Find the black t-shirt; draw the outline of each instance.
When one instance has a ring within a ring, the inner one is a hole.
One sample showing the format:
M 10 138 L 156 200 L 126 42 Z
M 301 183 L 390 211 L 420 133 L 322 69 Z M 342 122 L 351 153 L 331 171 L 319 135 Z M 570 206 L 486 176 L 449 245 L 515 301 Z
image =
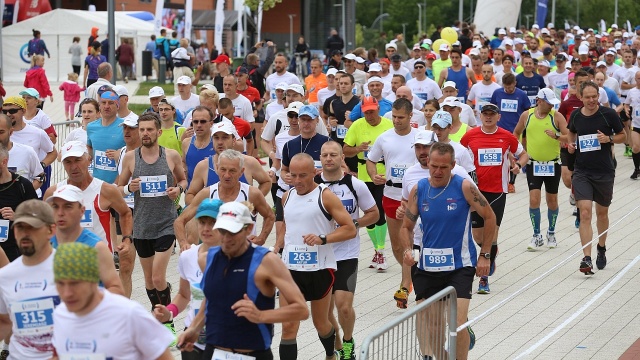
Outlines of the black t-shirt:
M 339 98 L 341 97 L 334 94 L 326 99 L 323 105 L 322 104 L 323 108 L 322 109 L 325 115 L 329 116 L 331 115 L 330 110 L 330 103 L 337 99 L 341 99 Z
M 333 116 L 336 118 L 339 125 L 343 125 L 346 119 L 345 115 L 346 111 L 351 111 L 359 102 L 358 97 L 352 96 L 350 100 L 346 103 L 343 102 L 341 97 L 337 97 L 335 100 L 330 102 L 329 109 L 333 108 Z M 343 127 L 341 130 L 343 132 L 341 138 L 338 138 L 337 131 L 331 130 L 331 138 L 343 144 L 344 138 L 346 131 Z M 331 114 L 331 109 L 328 114 L 332 115 Z
M 577 134 L 577 143 L 575 167 L 576 171 L 586 171 L 600 174 L 615 173 L 611 149 L 613 144 L 609 142 L 601 144 L 597 140 L 596 136 L 599 131 L 608 136 L 623 132 L 623 125 L 618 115 L 615 110 L 607 107 L 599 106 L 598 112 L 590 116 L 583 115 L 580 109 L 574 111 L 571 115 L 569 123 L 569 130 L 573 133 Z M 594 150 L 590 150 L 598 147 L 599 145 L 600 149 Z
M 0 208 L 8 207 L 15 211 L 18 205 L 27 200 L 38 198 L 31 182 L 25 178 L 16 174 L 12 173 L 12 180 L 9 182 L 0 184 Z M 18 247 L 14 235 L 13 229 L 11 228 L 12 222 L 9 222 L 8 227 L 0 223 L 0 238 L 6 238 L 7 240 L 3 242 L 0 242 L 0 245 L 7 254 L 8 258 L 12 261 L 19 256 Z
M 285 143 L 282 153 L 282 164 L 288 167 L 290 166 L 290 162 L 293 156 L 303 152 L 311 156 L 314 160 L 316 164 L 316 168 L 320 168 L 320 152 L 323 144 L 330 140 L 330 138 L 320 134 L 316 134 L 310 139 L 304 139 L 300 136 L 297 137 Z
M 222 77 L 219 75 L 218 75 L 214 78 L 213 83 L 214 85 L 220 94 L 224 92 L 223 85 L 223 77 Z

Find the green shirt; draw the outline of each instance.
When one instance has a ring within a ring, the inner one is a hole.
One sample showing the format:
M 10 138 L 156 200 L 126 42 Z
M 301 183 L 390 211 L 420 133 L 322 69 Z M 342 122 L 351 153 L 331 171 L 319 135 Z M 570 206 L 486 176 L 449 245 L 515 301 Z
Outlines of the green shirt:
M 166 148 L 176 150 L 181 156 L 183 155 L 182 148 L 182 143 L 180 139 L 186 130 L 187 129 L 183 127 L 178 123 L 174 121 L 172 128 L 166 129 L 162 129 L 162 133 L 158 139 L 158 144 Z
M 434 61 L 433 60 L 432 67 L 435 82 L 438 83 L 439 81 L 440 75 L 442 70 L 452 66 L 451 59 L 444 60 L 438 59 Z
M 376 138 L 386 131 L 393 128 L 393 122 L 387 118 L 381 117 L 381 121 L 377 126 L 372 126 L 363 118 L 358 119 L 352 123 L 347 132 L 344 139 L 344 144 L 354 147 L 358 146 L 364 142 L 370 141 L 369 145 L 369 149 L 374 145 Z M 365 155 L 368 154 L 368 151 L 357 153 L 358 163 L 358 178 L 365 182 L 373 182 L 366 171 L 366 160 Z M 377 165 L 377 173 L 383 175 L 385 174 L 385 168 L 383 164 L 379 163 Z

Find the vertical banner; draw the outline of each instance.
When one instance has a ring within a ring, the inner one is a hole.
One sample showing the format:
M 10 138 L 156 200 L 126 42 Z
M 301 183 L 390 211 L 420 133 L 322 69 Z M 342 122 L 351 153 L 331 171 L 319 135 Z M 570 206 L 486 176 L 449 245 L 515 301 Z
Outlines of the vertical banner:
M 263 14 L 263 1 L 261 0 L 258 7 L 257 28 L 257 42 L 261 41 L 261 30 Z
M 627 28 L 629 33 L 633 33 L 634 32 L 630 22 L 628 19 L 626 23 L 627 24 Z
M 536 22 L 540 27 L 541 28 L 545 26 L 546 22 L 545 22 L 547 15 L 547 8 L 548 0 L 537 0 L 537 15 Z
M 236 56 L 241 58 L 242 54 L 242 49 L 241 49 L 243 37 L 244 37 L 243 23 L 244 9 L 244 4 L 238 11 L 237 28 L 236 37 L 237 35 L 236 44 Z
M 601 33 L 606 32 L 606 22 L 602 19 L 601 18 L 600 25 L 600 34 L 603 34 Z
M 191 41 L 192 31 L 192 16 L 193 0 L 186 0 L 185 3 L 185 16 L 184 23 L 185 21 L 184 33 L 184 37 L 189 40 Z
M 164 0 L 156 0 L 155 18 L 154 23 L 154 34 L 159 35 L 161 27 L 163 15 Z
M 215 13 L 214 34 L 214 45 L 220 54 L 223 48 L 222 43 L 222 38 L 224 26 L 224 21 L 225 17 L 224 12 L 224 6 L 225 0 L 217 0 Z

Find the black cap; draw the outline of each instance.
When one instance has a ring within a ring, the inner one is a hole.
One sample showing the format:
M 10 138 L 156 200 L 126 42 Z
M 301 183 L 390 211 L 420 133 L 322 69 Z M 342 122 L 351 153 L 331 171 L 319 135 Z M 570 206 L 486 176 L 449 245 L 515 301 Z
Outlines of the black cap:
M 571 60 L 571 64 L 576 63 L 581 63 L 580 59 L 576 57 L 575 57 Z
M 235 74 L 235 75 L 244 74 L 248 74 L 249 72 L 247 68 L 243 66 L 240 66 L 236 69 Z
M 544 55 L 548 55 L 552 53 L 554 51 L 549 47 L 547 47 L 543 49 L 543 53 Z
M 414 63 L 414 67 L 419 64 L 425 66 L 426 66 L 426 64 L 423 60 L 419 59 L 421 60 L 416 60 Z
M 488 104 L 483 105 L 481 109 L 481 112 L 490 111 L 495 113 L 499 113 L 499 109 L 498 109 L 497 105 L 490 103 L 486 103 Z
M 338 55 L 338 54 L 341 55 L 343 54 L 341 50 L 334 50 L 331 52 L 331 56 Z
M 556 56 L 556 61 L 566 61 L 567 59 L 565 55 L 563 54 L 559 54 L 557 55 Z
M 391 61 L 394 62 L 401 62 L 402 58 L 403 57 L 399 54 L 395 54 L 391 56 Z

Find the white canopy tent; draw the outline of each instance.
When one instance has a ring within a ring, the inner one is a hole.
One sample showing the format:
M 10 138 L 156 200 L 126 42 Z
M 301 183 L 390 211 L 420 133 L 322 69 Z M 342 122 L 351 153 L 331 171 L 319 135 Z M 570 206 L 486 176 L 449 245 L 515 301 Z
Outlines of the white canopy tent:
M 92 12 L 80 10 L 57 9 L 38 16 L 4 28 L 2 34 L 1 44 L 3 51 L 2 66 L 3 80 L 7 82 L 16 81 L 23 81 L 26 72 L 30 67 L 30 60 L 27 56 L 27 45 L 32 36 L 32 29 L 39 30 L 52 58 L 45 58 L 45 69 L 49 80 L 53 82 L 60 82 L 67 79 L 67 74 L 72 71 L 71 56 L 68 52 L 74 36 L 80 36 L 80 46 L 86 49 L 89 35 L 92 27 L 99 27 L 99 41 L 106 39 L 108 12 Z M 116 34 L 115 49 L 120 45 L 120 39 L 125 38 L 132 39 L 135 52 L 135 67 L 139 77 L 141 73 L 141 53 L 154 31 L 154 24 L 131 16 L 126 12 L 115 12 L 115 30 Z

